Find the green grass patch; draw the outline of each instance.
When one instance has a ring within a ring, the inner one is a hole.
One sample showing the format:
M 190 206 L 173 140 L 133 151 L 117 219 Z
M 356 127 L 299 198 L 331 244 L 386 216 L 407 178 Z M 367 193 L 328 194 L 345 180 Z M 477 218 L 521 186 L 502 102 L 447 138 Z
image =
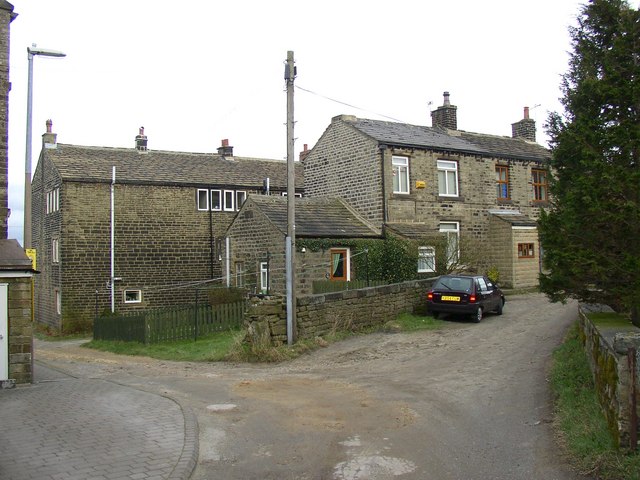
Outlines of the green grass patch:
M 238 337 L 243 334 L 238 331 L 219 332 L 193 340 L 184 340 L 145 345 L 138 342 L 133 342 L 93 340 L 83 345 L 83 347 L 125 355 L 147 356 L 153 358 L 174 361 L 208 362 L 225 360 L 227 356 L 238 341 Z
M 640 454 L 627 452 L 617 449 L 608 430 L 606 421 L 597 399 L 592 377 L 586 356 L 578 334 L 577 323 L 569 332 L 565 341 L 553 354 L 553 365 L 551 375 L 551 385 L 556 397 L 556 424 L 559 429 L 562 441 L 578 469 L 585 474 L 594 475 L 603 480 L 640 480 Z
M 587 316 L 595 325 L 605 327 L 634 327 L 629 317 L 625 315 L 614 312 L 594 312 L 592 313 L 588 313 Z

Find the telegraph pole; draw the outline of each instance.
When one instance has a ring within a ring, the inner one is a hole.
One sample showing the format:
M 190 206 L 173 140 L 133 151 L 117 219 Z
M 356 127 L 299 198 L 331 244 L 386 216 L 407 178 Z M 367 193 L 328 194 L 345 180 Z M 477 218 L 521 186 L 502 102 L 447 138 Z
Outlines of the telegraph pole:
M 294 154 L 294 82 L 296 75 L 296 69 L 294 63 L 294 51 L 288 51 L 284 77 L 286 82 L 287 102 L 287 215 L 288 225 L 286 241 L 286 265 L 287 307 L 287 333 L 288 345 L 292 345 L 295 341 L 297 336 L 296 317 L 295 274 L 295 181 Z

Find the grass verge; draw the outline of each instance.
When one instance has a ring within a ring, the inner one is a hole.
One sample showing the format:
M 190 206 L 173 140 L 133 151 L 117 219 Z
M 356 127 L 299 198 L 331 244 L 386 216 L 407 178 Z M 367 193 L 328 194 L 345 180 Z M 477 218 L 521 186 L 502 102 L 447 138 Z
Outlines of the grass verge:
M 403 331 L 407 332 L 445 328 L 447 323 L 429 316 L 409 314 L 405 313 L 382 326 L 358 331 L 341 330 L 337 329 L 325 336 L 312 339 L 300 339 L 293 345 L 272 346 L 267 339 L 250 344 L 244 343 L 244 331 L 233 331 L 216 333 L 196 340 L 187 340 L 147 345 L 136 342 L 110 341 L 88 341 L 83 347 L 125 355 L 147 356 L 153 358 L 174 361 L 204 361 L 261 362 L 267 363 L 287 361 L 309 352 L 355 335 L 359 335 L 381 331 L 390 333 Z
M 581 473 L 591 475 L 604 480 L 640 480 L 640 453 L 631 453 L 616 449 L 597 399 L 587 359 L 578 334 L 578 325 L 570 329 L 564 343 L 554 352 L 551 376 L 551 384 L 556 397 L 556 423 L 561 439 L 575 466 Z

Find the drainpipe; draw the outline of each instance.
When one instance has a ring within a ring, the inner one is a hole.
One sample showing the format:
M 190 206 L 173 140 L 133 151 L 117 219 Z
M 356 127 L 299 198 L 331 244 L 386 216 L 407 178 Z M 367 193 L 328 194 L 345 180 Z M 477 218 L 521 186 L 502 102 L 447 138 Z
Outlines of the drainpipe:
M 114 229 L 115 231 L 115 215 L 114 208 L 115 204 L 114 199 L 114 190 L 116 178 L 116 167 L 112 166 L 111 200 L 111 217 L 110 221 L 111 225 L 111 242 L 110 275 L 111 299 L 111 312 L 115 313 L 115 254 L 114 250 L 115 236 Z
M 386 224 L 388 220 L 387 208 L 386 195 L 385 168 L 385 153 L 387 146 L 383 144 L 379 145 L 381 165 L 382 187 L 382 197 L 383 219 L 383 223 Z

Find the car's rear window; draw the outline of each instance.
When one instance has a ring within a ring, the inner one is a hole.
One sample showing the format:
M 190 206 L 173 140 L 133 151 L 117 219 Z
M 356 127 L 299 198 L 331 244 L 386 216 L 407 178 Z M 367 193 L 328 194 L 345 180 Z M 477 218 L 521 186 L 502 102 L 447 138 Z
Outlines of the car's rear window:
M 434 288 L 441 288 L 449 290 L 462 291 L 472 291 L 472 278 L 448 277 L 441 277 L 434 286 Z

